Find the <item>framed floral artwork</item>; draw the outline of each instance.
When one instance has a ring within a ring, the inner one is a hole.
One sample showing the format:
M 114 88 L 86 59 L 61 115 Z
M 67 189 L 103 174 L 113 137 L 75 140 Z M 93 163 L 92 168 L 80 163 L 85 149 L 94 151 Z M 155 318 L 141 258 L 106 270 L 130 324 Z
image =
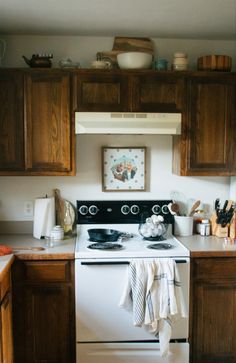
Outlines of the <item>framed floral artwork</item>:
M 146 174 L 145 167 L 146 151 L 146 147 L 102 147 L 102 187 L 103 191 L 115 192 L 124 191 L 145 191 L 145 180 Z

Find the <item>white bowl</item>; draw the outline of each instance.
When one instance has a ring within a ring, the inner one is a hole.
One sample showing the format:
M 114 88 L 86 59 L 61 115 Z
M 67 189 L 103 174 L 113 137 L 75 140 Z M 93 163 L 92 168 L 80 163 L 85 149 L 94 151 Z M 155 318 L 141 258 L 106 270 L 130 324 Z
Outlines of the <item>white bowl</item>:
M 118 64 L 121 69 L 147 69 L 151 67 L 152 61 L 152 54 L 148 53 L 140 52 L 125 52 L 117 55 L 117 58 Z

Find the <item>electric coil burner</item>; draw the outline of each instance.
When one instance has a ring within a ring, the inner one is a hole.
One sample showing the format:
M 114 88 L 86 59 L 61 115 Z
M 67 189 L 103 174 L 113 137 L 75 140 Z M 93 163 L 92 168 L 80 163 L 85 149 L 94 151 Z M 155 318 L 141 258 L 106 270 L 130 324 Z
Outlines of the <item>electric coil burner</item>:
M 78 226 L 77 231 L 76 258 L 119 258 L 126 257 L 130 258 L 143 257 L 149 257 L 188 256 L 189 252 L 172 234 L 174 222 L 173 216 L 169 213 L 168 205 L 172 200 L 158 200 L 154 201 L 77 201 L 77 222 Z M 165 234 L 157 237 L 144 238 L 139 232 L 139 225 L 148 217 L 153 215 L 162 216 L 167 230 Z
M 154 243 L 156 244 L 151 244 L 147 246 L 147 248 L 159 250 L 167 250 L 173 248 L 173 245 L 168 243 Z
M 106 242 L 104 243 L 93 243 L 88 246 L 89 249 L 98 250 L 119 250 L 123 248 L 123 246 L 119 244 L 115 243 Z

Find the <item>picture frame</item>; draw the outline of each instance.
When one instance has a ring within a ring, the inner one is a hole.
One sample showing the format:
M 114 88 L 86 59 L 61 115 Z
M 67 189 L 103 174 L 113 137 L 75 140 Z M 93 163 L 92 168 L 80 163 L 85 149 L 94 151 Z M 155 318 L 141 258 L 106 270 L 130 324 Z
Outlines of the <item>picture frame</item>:
M 113 192 L 136 191 L 146 191 L 146 147 L 119 147 L 121 146 L 113 147 L 107 147 L 103 146 L 102 149 L 102 190 L 105 192 Z

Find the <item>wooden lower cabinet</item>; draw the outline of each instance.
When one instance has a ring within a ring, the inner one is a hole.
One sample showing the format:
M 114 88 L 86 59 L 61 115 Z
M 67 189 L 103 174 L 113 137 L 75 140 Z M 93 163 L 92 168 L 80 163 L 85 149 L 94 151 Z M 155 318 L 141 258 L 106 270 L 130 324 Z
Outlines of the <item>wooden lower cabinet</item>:
M 0 363 L 13 363 L 13 344 L 12 323 L 12 303 L 11 282 L 11 278 L 10 269 L 3 274 L 0 283 Z
M 190 339 L 191 363 L 236 363 L 236 258 L 227 257 L 223 258 L 212 257 L 214 258 L 197 258 L 192 260 L 192 275 L 191 298 L 192 322 L 190 330 Z
M 16 261 L 13 266 L 12 270 L 13 292 L 13 326 L 15 363 L 73 363 L 75 360 L 75 326 L 74 303 L 74 265 L 73 261 Z

